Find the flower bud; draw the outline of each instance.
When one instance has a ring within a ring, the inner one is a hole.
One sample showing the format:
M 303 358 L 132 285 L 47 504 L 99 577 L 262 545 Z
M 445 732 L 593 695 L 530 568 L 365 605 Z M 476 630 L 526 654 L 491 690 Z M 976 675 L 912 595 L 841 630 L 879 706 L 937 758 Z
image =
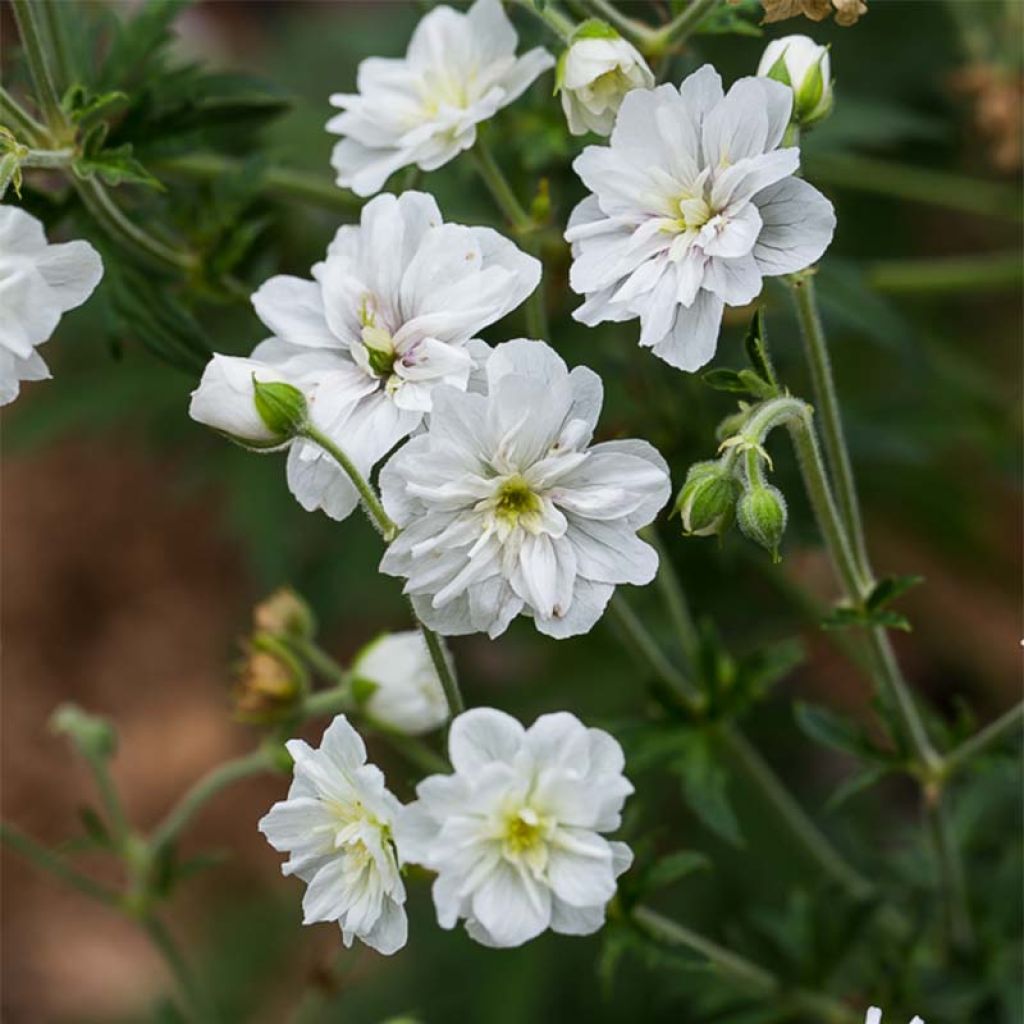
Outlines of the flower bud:
M 54 733 L 67 735 L 82 755 L 88 759 L 108 759 L 114 755 L 117 745 L 117 735 L 111 723 L 103 717 L 91 714 L 72 704 L 64 704 L 57 708 L 50 717 L 49 727 Z
M 309 605 L 290 587 L 281 587 L 254 607 L 253 614 L 253 625 L 258 632 L 280 637 L 291 636 L 310 640 L 316 633 L 316 620 Z
M 655 82 L 654 76 L 640 52 L 606 23 L 597 19 L 592 19 L 581 24 L 573 34 L 569 47 L 560 56 L 556 70 L 556 92 L 561 92 L 562 105 L 571 134 L 583 136 L 588 130 L 606 136 L 611 132 L 619 108 L 626 94 L 636 88 L 652 89 Z
M 422 635 L 417 630 L 392 634 L 384 634 L 361 651 L 352 665 L 353 691 L 362 699 L 365 711 L 372 720 L 394 731 L 411 735 L 418 735 L 440 727 L 449 717 L 448 704 L 439 678 Z
M 297 708 L 308 686 L 308 681 L 305 671 L 297 660 L 273 637 L 266 634 L 256 634 L 239 669 L 232 693 L 234 716 L 237 720 L 251 724 L 267 724 L 289 718 Z
M 793 90 L 794 96 L 792 120 L 802 127 L 807 127 L 826 117 L 832 111 L 833 95 L 828 48 L 803 35 L 792 35 L 771 41 L 766 48 L 759 64 L 757 74 L 780 82 Z
M 695 463 L 690 469 L 677 499 L 675 509 L 681 517 L 684 532 L 689 535 L 706 536 L 725 533 L 731 524 L 739 491 L 739 482 L 717 461 Z
M 189 412 L 192 418 L 223 433 L 239 443 L 251 448 L 267 450 L 285 446 L 306 423 L 307 407 L 305 396 L 296 387 L 282 380 L 280 374 L 273 367 L 252 359 L 214 355 L 205 370 L 198 388 L 193 392 Z
M 736 511 L 737 523 L 744 535 L 770 552 L 774 562 L 780 561 L 778 550 L 784 533 L 787 521 L 787 505 L 784 497 L 778 489 L 770 485 L 756 485 L 747 490 L 740 499 Z

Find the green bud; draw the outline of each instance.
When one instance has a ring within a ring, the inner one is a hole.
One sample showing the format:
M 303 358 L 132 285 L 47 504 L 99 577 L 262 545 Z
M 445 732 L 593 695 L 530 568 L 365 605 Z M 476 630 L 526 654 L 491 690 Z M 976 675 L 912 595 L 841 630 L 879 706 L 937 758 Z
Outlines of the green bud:
M 684 532 L 689 535 L 706 536 L 725 533 L 731 524 L 739 491 L 739 482 L 716 461 L 698 463 L 691 467 L 676 502 L 675 509 L 681 517 Z
M 308 423 L 308 409 L 305 397 L 299 389 L 284 382 L 260 382 L 253 375 L 254 403 L 258 415 L 268 430 L 283 441 L 299 435 Z
M 82 755 L 88 759 L 109 759 L 115 754 L 117 746 L 117 737 L 113 726 L 108 720 L 100 716 L 89 714 L 74 704 L 64 704 L 57 708 L 51 716 L 49 726 L 54 733 L 68 736 Z
M 770 552 L 775 563 L 780 561 L 779 548 L 787 523 L 787 505 L 784 497 L 778 489 L 770 485 L 757 485 L 747 490 L 740 499 L 736 511 L 737 523 L 744 535 Z

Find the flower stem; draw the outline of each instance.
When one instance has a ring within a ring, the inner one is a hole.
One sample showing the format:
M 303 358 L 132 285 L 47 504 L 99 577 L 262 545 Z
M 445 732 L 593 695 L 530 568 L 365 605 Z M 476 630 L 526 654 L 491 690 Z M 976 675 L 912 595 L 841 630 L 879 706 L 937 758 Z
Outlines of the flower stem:
M 38 18 L 40 12 L 38 3 L 33 0 L 12 0 L 11 4 L 25 53 L 36 94 L 35 98 L 51 132 L 57 137 L 64 136 L 67 126 L 66 119 L 60 104 L 43 27 Z
M 700 934 L 641 904 L 632 910 L 632 920 L 644 934 L 658 942 L 671 946 L 682 946 L 706 958 L 716 971 L 765 996 L 775 996 L 786 1001 L 796 1011 L 805 1013 L 824 1024 L 860 1024 L 861 1018 L 842 1002 L 825 994 L 801 990 L 787 991 L 778 977 L 771 972 Z
M 70 146 L 60 149 L 53 150 L 41 149 L 29 149 L 20 160 L 21 166 L 33 168 L 55 168 L 64 169 L 68 167 L 76 152 Z
M 974 940 L 962 863 L 949 818 L 948 808 L 941 799 L 941 793 L 937 792 L 934 799 L 925 803 L 928 828 L 937 862 L 940 889 L 946 895 L 943 902 L 946 928 L 953 948 L 959 951 L 970 949 Z
M 311 425 L 307 425 L 301 436 L 321 447 L 339 464 L 355 487 L 371 520 L 383 537 L 386 543 L 390 543 L 399 534 L 399 528 L 389 517 L 374 490 L 341 448 L 328 437 Z
M 164 959 L 176 981 L 192 1008 L 192 1019 L 199 1023 L 217 1021 L 216 1012 L 203 988 L 199 984 L 175 940 L 161 920 L 152 916 L 147 916 L 141 921 L 141 925 L 154 946 Z
M 46 127 L 38 122 L 7 90 L 0 86 L 0 124 L 23 136 L 24 140 L 34 145 L 42 142 L 48 135 Z
M 416 616 L 417 623 L 426 643 L 429 653 L 445 694 L 448 705 L 450 717 L 454 717 L 462 713 L 466 706 L 455 674 L 450 663 L 446 650 L 436 633 L 430 629 Z
M 93 880 L 70 865 L 62 856 L 39 843 L 10 824 L 0 822 L 0 840 L 19 853 L 42 870 L 51 874 L 93 899 L 110 906 L 118 906 L 119 896 L 117 892 Z
M 646 43 L 646 52 L 652 56 L 658 56 L 674 45 L 682 42 L 697 29 L 704 19 L 721 0 L 691 0 L 688 6 L 663 27 L 652 31 Z
M 655 31 L 647 24 L 624 14 L 609 0 L 587 0 L 587 5 L 596 15 L 615 27 L 627 38 L 642 47 Z
M 852 466 L 845 438 L 827 344 L 817 305 L 813 275 L 791 277 L 790 282 L 811 375 L 815 402 L 826 454 L 831 472 L 840 513 L 861 575 L 867 577 L 868 558 Z
M 153 833 L 151 844 L 154 853 L 161 851 L 176 840 L 178 836 L 205 804 L 223 789 L 237 781 L 272 770 L 273 766 L 268 750 L 261 748 L 248 754 L 226 762 L 212 769 L 191 788 L 171 811 Z
M 686 665 L 692 668 L 698 657 L 699 638 L 683 587 L 673 564 L 656 528 L 652 525 L 641 530 L 639 535 L 655 548 L 659 559 L 659 567 L 656 579 Z
M 1018 704 L 990 723 L 945 756 L 944 762 L 947 775 L 966 766 L 979 754 L 1005 737 L 1014 733 L 1020 734 L 1024 716 L 1024 702 Z
M 568 16 L 549 1 L 541 7 L 529 0 L 517 0 L 522 6 L 546 25 L 562 42 L 568 42 L 576 27 L 575 22 Z

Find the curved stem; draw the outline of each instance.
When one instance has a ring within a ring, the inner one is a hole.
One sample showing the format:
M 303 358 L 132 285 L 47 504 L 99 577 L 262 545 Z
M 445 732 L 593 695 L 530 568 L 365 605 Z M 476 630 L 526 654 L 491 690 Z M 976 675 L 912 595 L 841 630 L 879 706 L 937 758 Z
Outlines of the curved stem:
M 770 971 L 713 941 L 705 936 L 670 919 L 649 907 L 641 905 L 632 909 L 632 920 L 641 931 L 649 937 L 666 945 L 684 947 L 704 957 L 716 971 L 765 996 L 774 996 L 786 1001 L 794 1010 L 805 1013 L 824 1024 L 861 1024 L 861 1018 L 842 1002 L 826 994 L 801 990 L 787 991 L 780 979 Z
M 964 767 L 987 748 L 1015 732 L 1019 735 L 1024 721 L 1024 702 L 1018 704 L 984 727 L 952 751 L 946 754 L 944 761 L 947 775 Z
M 221 764 L 210 771 L 191 788 L 171 811 L 155 831 L 151 840 L 154 853 L 159 851 L 175 841 L 180 833 L 205 804 L 223 789 L 239 780 L 271 770 L 273 766 L 268 752 L 262 748 L 251 753 Z
M 790 282 L 813 384 L 814 399 L 840 513 L 861 575 L 870 578 L 864 533 L 851 461 L 846 443 L 826 339 L 816 300 L 813 275 L 791 277 Z
M 561 41 L 568 42 L 576 27 L 575 22 L 559 9 L 549 2 L 540 7 L 530 0 L 517 0 L 522 6 L 546 25 Z
M 33 0 L 11 0 L 11 5 L 25 52 L 36 93 L 36 99 L 53 135 L 63 135 L 67 125 L 65 116 L 60 104 L 50 62 L 44 29 L 38 18 L 40 12 L 38 3 Z
M 417 622 L 424 638 L 432 661 L 444 691 L 448 704 L 450 718 L 462 713 L 465 709 L 465 703 L 457 679 L 450 663 L 448 655 L 438 635 L 426 626 L 417 616 Z
M 626 37 L 640 46 L 644 46 L 654 33 L 653 29 L 645 23 L 624 14 L 609 0 L 587 0 L 587 5 L 596 15 L 615 27 Z
M 312 425 L 307 425 L 300 435 L 321 447 L 339 464 L 355 487 L 371 520 L 383 537 L 386 543 L 390 543 L 398 535 L 399 529 L 387 514 L 374 490 L 340 447 Z
M 654 31 L 647 43 L 648 53 L 654 56 L 661 54 L 670 47 L 683 41 L 694 32 L 703 20 L 721 0 L 691 0 L 688 6 L 662 28 Z

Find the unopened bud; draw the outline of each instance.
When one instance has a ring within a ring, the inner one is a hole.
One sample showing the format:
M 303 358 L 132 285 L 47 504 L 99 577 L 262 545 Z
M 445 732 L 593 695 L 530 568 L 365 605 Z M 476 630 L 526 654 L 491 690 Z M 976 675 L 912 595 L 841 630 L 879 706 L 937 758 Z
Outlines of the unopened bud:
M 272 434 L 284 441 L 296 436 L 306 427 L 308 420 L 308 411 L 306 399 L 302 392 L 294 386 L 285 382 L 261 382 L 253 376 L 254 399 L 256 411 L 267 428 Z
M 316 634 L 316 622 L 313 613 L 307 602 L 290 587 L 285 586 L 280 588 L 256 605 L 253 611 L 253 625 L 258 632 L 283 637 L 289 636 L 310 639 Z
M 807 127 L 825 118 L 831 111 L 833 104 L 833 92 L 828 48 L 818 44 L 805 35 L 792 35 L 771 41 L 765 50 L 758 68 L 758 75 L 778 81 L 792 89 L 794 95 L 792 120 L 802 127 Z
M 778 489 L 770 485 L 757 485 L 747 490 L 740 499 L 736 511 L 737 523 L 744 535 L 770 552 L 774 562 L 780 561 L 779 548 L 787 523 L 787 508 L 785 498 Z
M 265 634 L 256 634 L 244 660 L 240 665 L 232 694 L 234 716 L 237 720 L 251 724 L 267 724 L 289 718 L 299 705 L 308 685 L 306 673 L 300 663 L 274 638 Z
M 718 461 L 696 463 L 690 469 L 676 502 L 675 511 L 679 513 L 685 534 L 707 536 L 726 532 L 732 522 L 740 484 Z
M 74 704 L 63 704 L 54 711 L 50 719 L 50 728 L 55 733 L 68 736 L 82 755 L 90 759 L 108 759 L 114 755 L 117 745 L 117 737 L 113 726 L 106 718 L 85 712 Z

